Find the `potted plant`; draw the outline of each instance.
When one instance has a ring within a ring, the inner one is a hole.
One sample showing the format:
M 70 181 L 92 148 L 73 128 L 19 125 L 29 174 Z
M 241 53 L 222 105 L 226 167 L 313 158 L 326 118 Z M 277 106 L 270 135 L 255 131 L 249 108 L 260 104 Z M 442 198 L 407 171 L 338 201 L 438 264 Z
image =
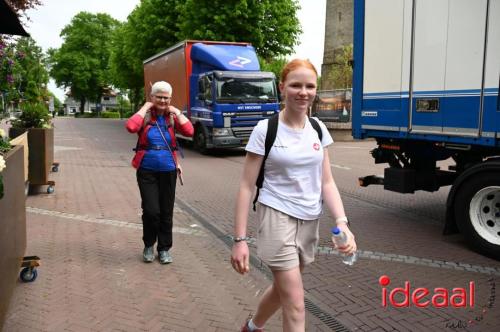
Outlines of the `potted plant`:
M 24 186 L 24 164 L 23 145 L 11 146 L 3 130 L 0 128 L 0 253 L 0 264 L 1 268 L 0 277 L 0 328 L 6 312 L 10 298 L 13 292 L 18 273 L 25 251 L 27 242 L 26 235 L 26 214 Z
M 9 131 L 9 137 L 14 138 L 28 130 L 29 163 L 28 168 L 28 180 L 31 185 L 49 185 L 48 191 L 50 194 L 53 190 L 53 183 L 47 180 L 49 172 L 54 162 L 54 130 L 50 122 L 50 117 L 48 109 L 44 103 L 38 102 L 33 102 L 29 103 L 23 103 L 22 112 L 19 118 L 11 121 L 12 126 Z

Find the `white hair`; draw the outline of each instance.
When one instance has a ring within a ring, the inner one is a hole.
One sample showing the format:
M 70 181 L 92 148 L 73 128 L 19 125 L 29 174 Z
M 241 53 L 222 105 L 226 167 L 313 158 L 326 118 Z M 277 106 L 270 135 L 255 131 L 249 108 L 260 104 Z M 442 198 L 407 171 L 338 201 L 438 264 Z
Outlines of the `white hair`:
M 172 95 L 172 88 L 170 84 L 164 81 L 158 81 L 153 84 L 151 90 L 151 95 L 154 95 L 159 92 L 168 93 L 168 94 Z

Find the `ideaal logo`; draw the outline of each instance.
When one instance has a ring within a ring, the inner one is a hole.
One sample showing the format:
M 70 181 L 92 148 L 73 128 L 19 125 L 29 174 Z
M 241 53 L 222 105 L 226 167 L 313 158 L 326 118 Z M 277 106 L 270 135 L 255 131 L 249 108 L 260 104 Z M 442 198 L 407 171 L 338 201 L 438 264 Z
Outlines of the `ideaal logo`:
M 493 308 L 495 303 L 496 295 L 496 284 L 494 278 L 489 278 L 488 282 L 490 286 L 490 295 L 486 304 L 481 307 L 481 312 L 473 318 L 466 320 L 454 320 L 456 321 L 447 320 L 445 326 L 447 328 L 455 329 L 460 328 L 466 328 L 471 327 L 475 324 L 477 324 L 482 321 L 486 317 L 488 310 Z
M 414 306 L 424 308 L 431 305 L 437 308 L 447 307 L 451 306 L 457 308 L 474 307 L 475 295 L 475 286 L 474 281 L 470 281 L 466 287 L 458 288 L 454 288 L 450 290 L 440 287 L 434 288 L 431 292 L 430 288 L 420 287 L 413 289 L 409 281 L 405 281 L 404 287 L 395 287 L 389 291 L 387 287 L 392 281 L 388 276 L 384 275 L 379 278 L 379 283 L 382 287 L 382 306 L 386 307 L 390 305 L 397 308 Z M 398 301 L 396 297 L 400 298 L 402 295 L 402 300 Z
M 470 281 L 466 287 L 449 289 L 438 287 L 432 291 L 424 287 L 420 287 L 413 289 L 409 281 L 405 282 L 404 287 L 398 287 L 388 290 L 387 286 L 392 282 L 388 276 L 384 275 L 379 278 L 379 283 L 382 287 L 382 306 L 386 308 L 389 304 L 394 307 L 410 307 L 412 304 L 417 307 L 424 308 L 431 305 L 437 308 L 447 307 L 464 308 L 468 306 L 473 309 L 475 305 L 475 285 L 474 281 Z M 445 328 L 458 329 L 467 328 L 482 321 L 485 317 L 489 309 L 492 309 L 495 303 L 496 295 L 496 284 L 494 278 L 489 278 L 488 282 L 490 286 L 490 295 L 486 304 L 480 307 L 482 311 L 471 319 L 465 320 L 446 320 Z M 395 298 L 400 296 L 404 297 L 399 303 Z

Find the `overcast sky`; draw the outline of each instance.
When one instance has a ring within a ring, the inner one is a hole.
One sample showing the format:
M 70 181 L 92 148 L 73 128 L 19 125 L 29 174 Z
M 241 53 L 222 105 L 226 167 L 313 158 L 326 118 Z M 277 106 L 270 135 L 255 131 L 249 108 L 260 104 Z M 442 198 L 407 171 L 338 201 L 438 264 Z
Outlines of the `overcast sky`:
M 139 4 L 140 0 L 42 0 L 42 5 L 33 10 L 27 11 L 31 21 L 25 24 L 26 29 L 30 34 L 43 49 L 45 51 L 49 48 L 59 48 L 62 42 L 59 36 L 60 32 L 71 20 L 74 15 L 81 11 L 85 11 L 95 13 L 104 12 L 121 21 L 126 21 L 128 14 Z M 326 5 L 326 0 L 299 0 L 301 8 L 298 15 L 302 27 L 303 33 L 300 37 L 300 45 L 296 47 L 295 54 L 290 57 L 309 58 L 320 73 L 322 61 L 324 45 L 325 15 Z M 64 101 L 64 92 L 56 87 L 52 80 L 49 84 L 49 89 L 62 101 Z

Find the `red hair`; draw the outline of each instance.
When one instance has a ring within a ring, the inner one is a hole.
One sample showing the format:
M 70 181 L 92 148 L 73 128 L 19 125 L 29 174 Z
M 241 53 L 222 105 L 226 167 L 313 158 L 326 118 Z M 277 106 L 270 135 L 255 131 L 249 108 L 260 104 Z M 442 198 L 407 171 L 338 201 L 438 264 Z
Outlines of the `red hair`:
M 280 77 L 281 82 L 285 82 L 285 81 L 287 77 L 290 72 L 299 68 L 302 67 L 312 70 L 315 74 L 317 78 L 319 76 L 318 75 L 317 71 L 312 63 L 307 59 L 294 59 L 287 63 L 284 67 L 281 74 L 281 79 Z

